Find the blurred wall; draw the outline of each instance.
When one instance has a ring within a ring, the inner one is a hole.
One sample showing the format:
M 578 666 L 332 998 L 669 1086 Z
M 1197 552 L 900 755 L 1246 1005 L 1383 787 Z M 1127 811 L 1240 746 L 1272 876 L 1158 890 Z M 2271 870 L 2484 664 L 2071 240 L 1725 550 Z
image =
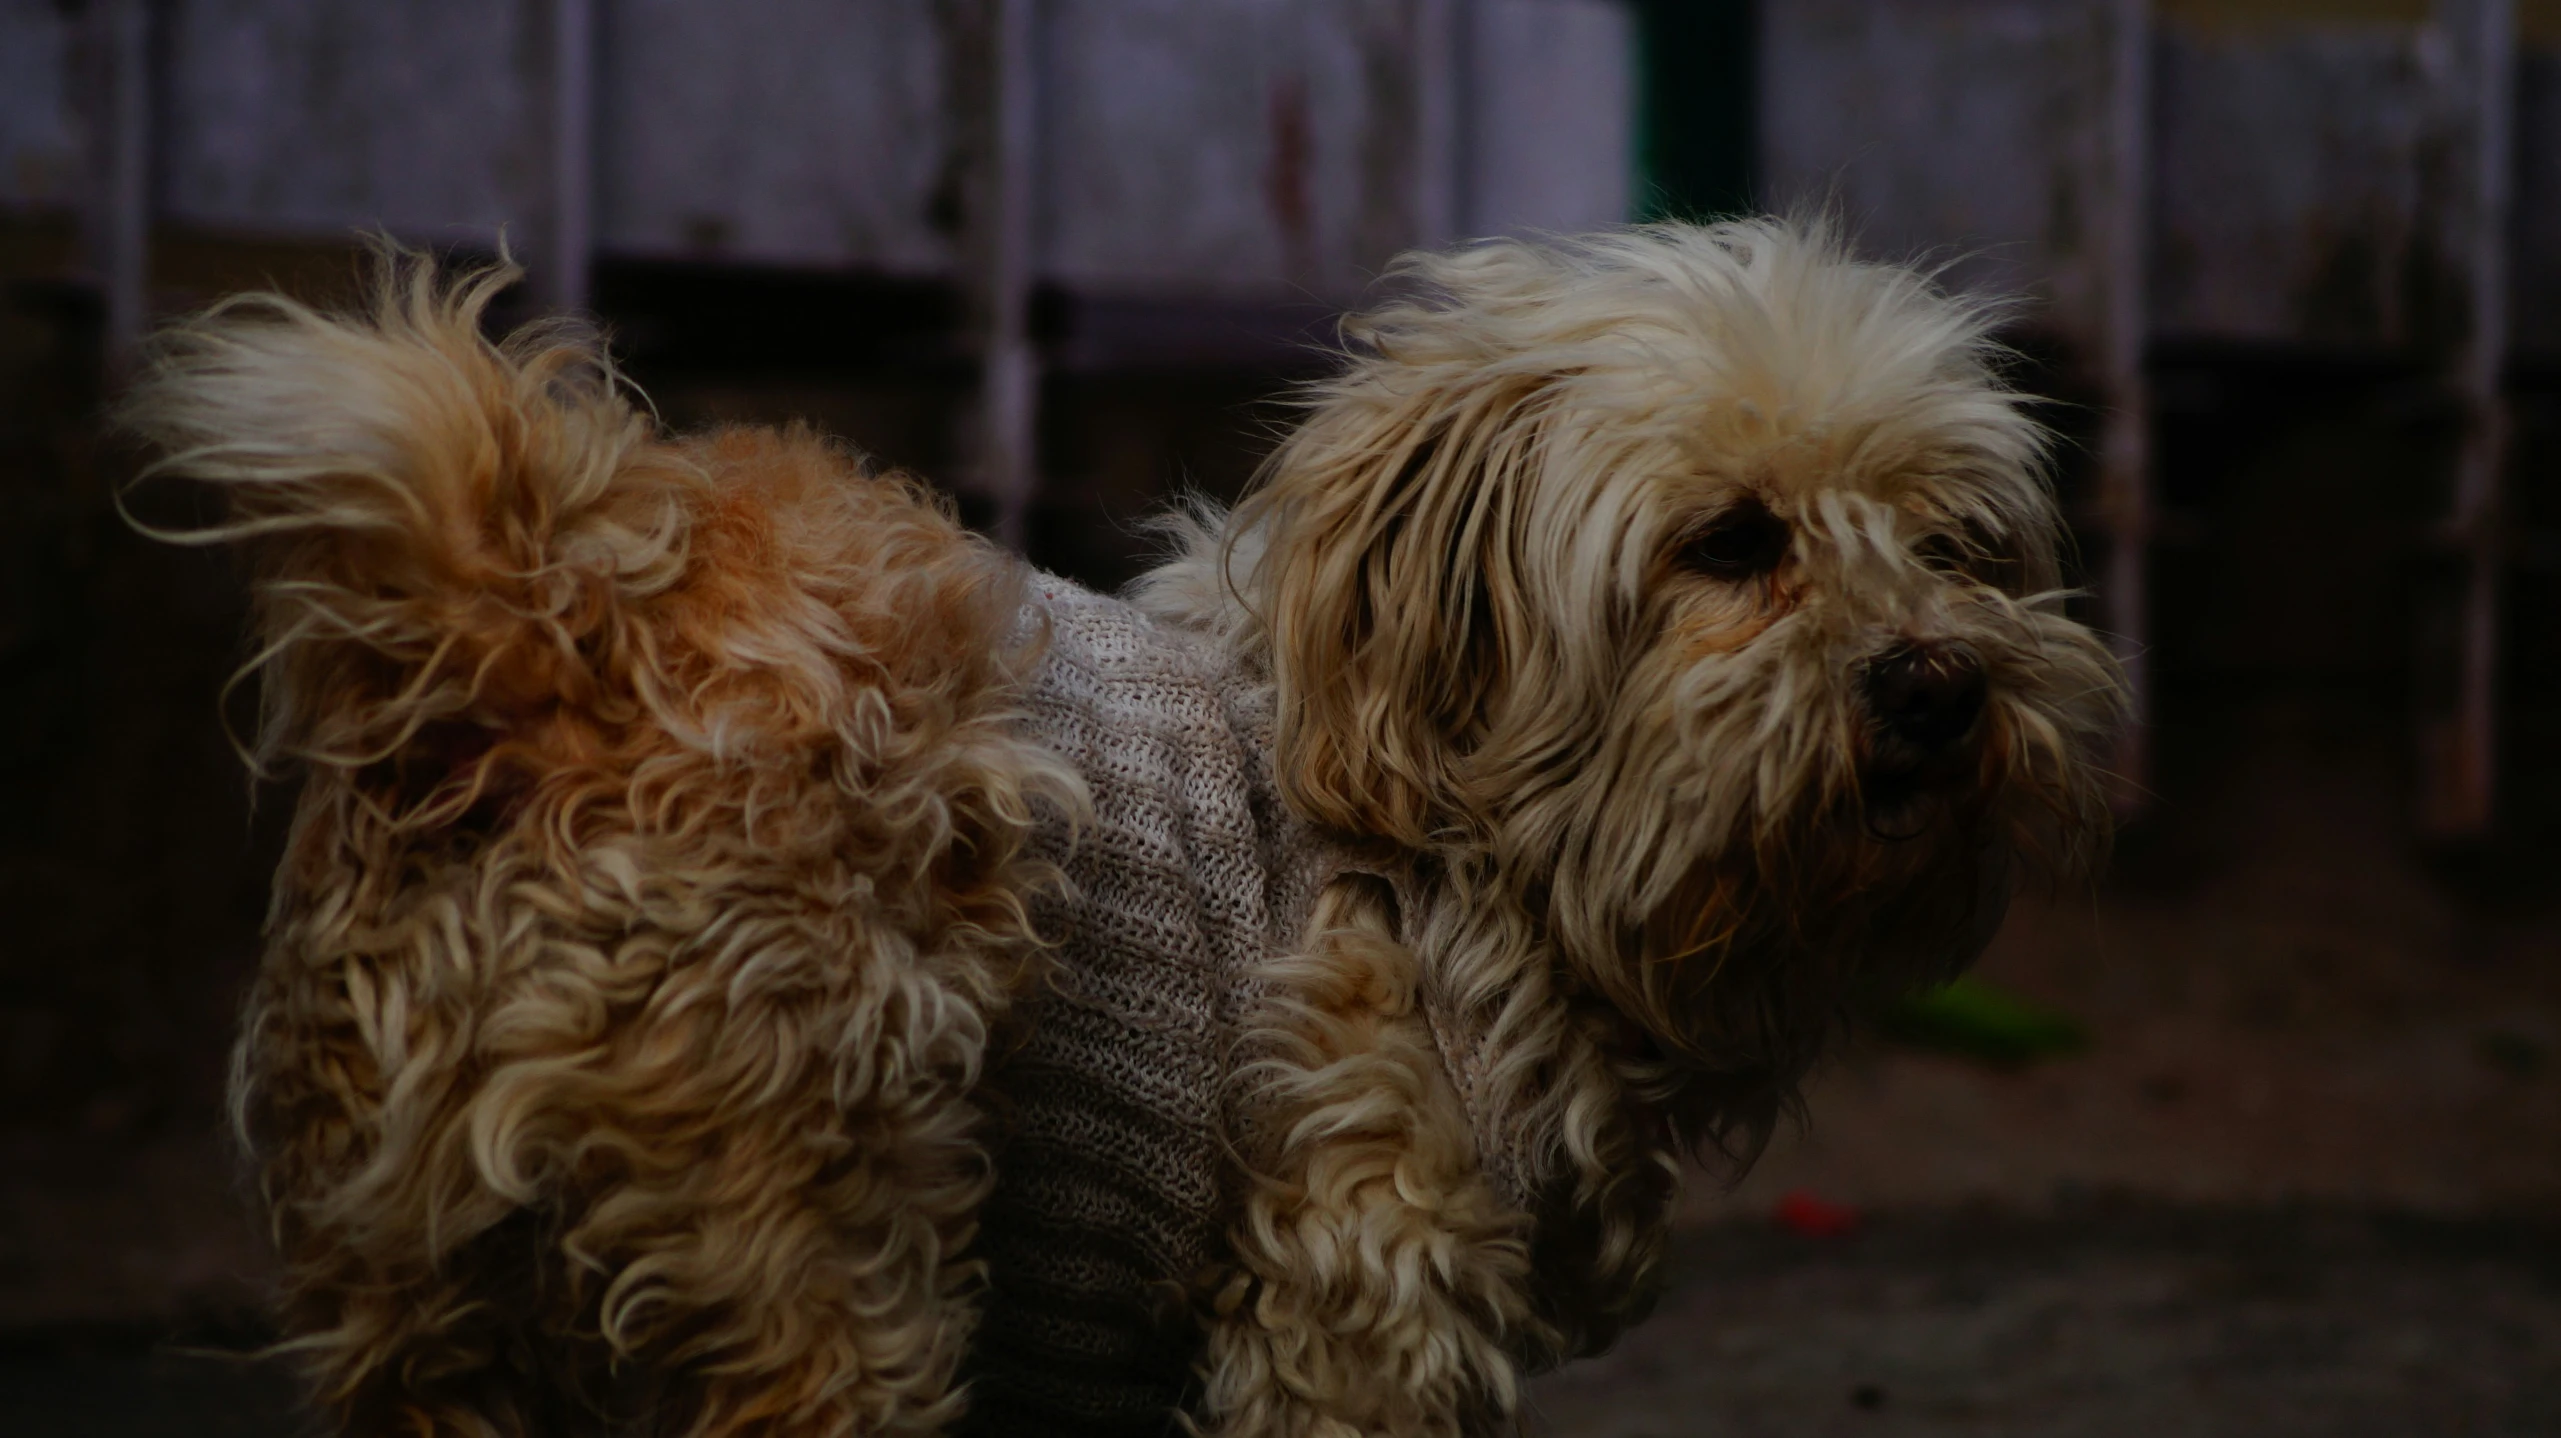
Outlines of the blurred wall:
M 887 0 L 855 7 L 795 0 L 736 7 L 685 0 L 586 0 L 582 64 L 562 53 L 561 0 L 352 5 L 326 0 L 176 0 L 149 6 L 150 206 L 156 220 L 244 234 L 338 239 L 357 226 L 489 248 L 503 230 L 519 245 L 559 222 L 563 104 L 582 105 L 590 120 L 591 232 L 600 254 L 937 275 L 961 270 L 991 5 L 960 0 Z M 1631 178 L 1632 20 L 1616 0 L 1058 0 L 1032 7 L 1038 273 L 1075 288 L 1351 294 L 1397 249 L 1464 231 L 1583 228 L 1624 218 Z M 72 210 L 97 201 L 99 70 L 115 62 L 98 20 L 120 1 L 0 0 L 0 204 L 27 211 Z

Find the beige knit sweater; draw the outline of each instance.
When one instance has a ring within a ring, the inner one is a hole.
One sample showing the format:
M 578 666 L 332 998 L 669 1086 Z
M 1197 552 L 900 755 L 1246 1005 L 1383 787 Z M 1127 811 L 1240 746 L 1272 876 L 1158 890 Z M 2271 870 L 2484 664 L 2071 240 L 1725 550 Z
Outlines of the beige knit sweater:
M 1052 631 L 1028 705 L 1036 731 L 1079 770 L 1092 790 L 1093 821 L 1079 833 L 1044 836 L 1072 888 L 1039 912 L 1042 933 L 1056 941 L 1057 977 L 1028 1006 L 1029 1037 L 993 1073 L 999 1177 L 978 1241 L 991 1273 L 984 1320 L 972 1352 L 970 1433 L 1159 1434 L 1185 1400 L 1198 1343 L 1194 1287 L 1219 1264 L 1236 1172 L 1228 1142 L 1232 1039 L 1253 1000 L 1253 972 L 1268 950 L 1295 940 L 1319 883 L 1336 868 L 1329 849 L 1287 814 L 1271 784 L 1271 690 L 1254 675 L 1230 672 L 1213 646 L 1113 600 L 1042 575 L 1035 580 L 1030 617 Z

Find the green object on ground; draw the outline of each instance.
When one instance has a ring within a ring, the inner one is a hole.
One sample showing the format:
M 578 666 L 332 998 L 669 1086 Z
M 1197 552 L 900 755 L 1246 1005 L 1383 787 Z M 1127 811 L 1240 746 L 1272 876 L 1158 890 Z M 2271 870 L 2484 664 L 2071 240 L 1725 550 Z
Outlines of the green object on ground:
M 1945 985 L 1896 1000 L 1883 1007 L 1877 1015 L 1877 1030 L 1885 1037 L 1904 1044 L 1963 1056 L 2002 1066 L 2021 1066 L 2039 1059 L 2078 1052 L 2088 1046 L 2088 1033 L 2077 1020 L 2034 1004 L 1993 985 L 1972 978 L 1959 978 Z

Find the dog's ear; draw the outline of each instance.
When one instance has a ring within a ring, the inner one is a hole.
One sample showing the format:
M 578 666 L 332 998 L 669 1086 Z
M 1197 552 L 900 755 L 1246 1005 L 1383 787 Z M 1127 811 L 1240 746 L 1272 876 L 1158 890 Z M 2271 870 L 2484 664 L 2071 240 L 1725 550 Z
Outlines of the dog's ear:
M 1326 826 L 1418 847 L 1479 806 L 1468 801 L 1466 767 L 1524 629 L 1514 530 L 1538 455 L 1546 377 L 1482 373 L 1438 385 L 1386 366 L 1333 391 L 1276 453 L 1258 502 L 1266 517 L 1261 592 L 1279 698 L 1275 762 L 1281 791 L 1308 817 Z

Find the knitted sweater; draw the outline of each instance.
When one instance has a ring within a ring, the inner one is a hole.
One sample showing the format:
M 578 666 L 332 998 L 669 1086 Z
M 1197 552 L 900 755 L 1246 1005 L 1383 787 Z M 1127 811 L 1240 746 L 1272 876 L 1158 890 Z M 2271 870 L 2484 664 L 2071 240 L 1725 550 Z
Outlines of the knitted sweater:
M 1027 699 L 1033 728 L 1086 778 L 1093 818 L 1079 833 L 1043 835 L 1071 887 L 1039 910 L 1040 931 L 1055 941 L 1056 976 L 1026 1006 L 1027 1036 L 992 1073 L 999 1173 L 977 1240 L 991 1280 L 967 1372 L 972 1394 L 968 1433 L 1162 1434 L 1186 1399 L 1199 1342 L 1194 1288 L 1221 1260 L 1235 1170 L 1228 1141 L 1232 1038 L 1253 999 L 1253 972 L 1270 949 L 1294 942 L 1329 864 L 1326 847 L 1287 814 L 1272 785 L 1270 686 L 1225 669 L 1212 647 L 1112 600 L 1045 576 L 1036 579 L 1029 617 L 1050 626 L 1046 658 Z

